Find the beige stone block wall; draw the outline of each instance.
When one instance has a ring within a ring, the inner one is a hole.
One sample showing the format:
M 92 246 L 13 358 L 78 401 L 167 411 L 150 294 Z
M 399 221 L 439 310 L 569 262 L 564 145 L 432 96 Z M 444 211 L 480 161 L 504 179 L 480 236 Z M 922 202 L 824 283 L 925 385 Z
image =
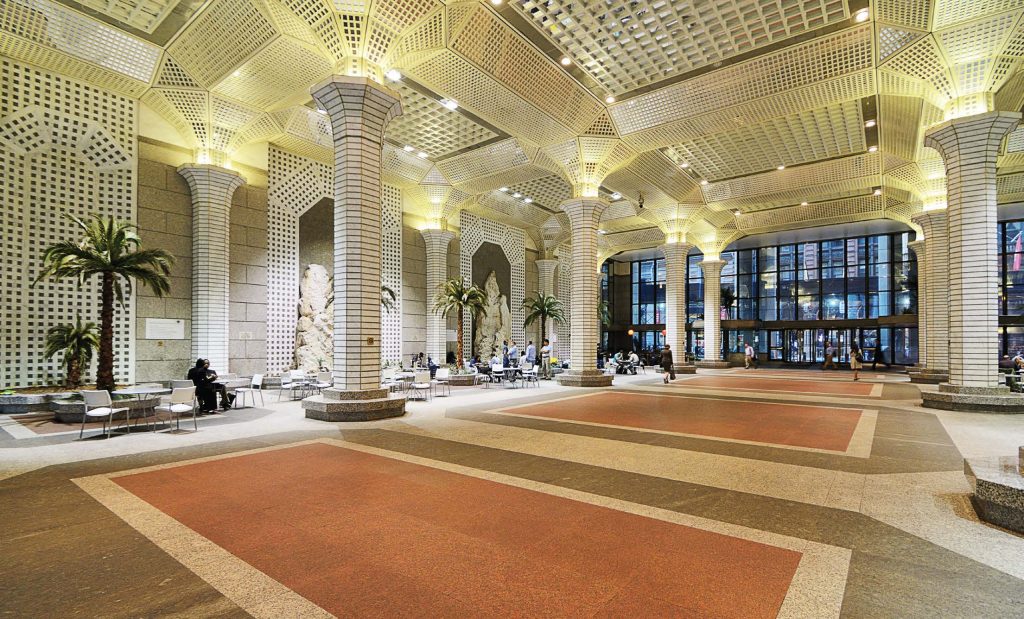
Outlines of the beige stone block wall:
M 426 285 L 426 247 L 422 236 L 418 229 L 403 225 L 402 284 L 402 335 L 401 358 L 407 365 L 413 354 L 426 351 L 426 313 L 428 309 Z M 452 245 L 458 245 L 453 240 Z
M 267 192 L 264 187 L 244 185 L 235 192 L 231 209 L 230 260 L 229 360 L 231 372 L 242 375 L 266 372 L 267 356 Z

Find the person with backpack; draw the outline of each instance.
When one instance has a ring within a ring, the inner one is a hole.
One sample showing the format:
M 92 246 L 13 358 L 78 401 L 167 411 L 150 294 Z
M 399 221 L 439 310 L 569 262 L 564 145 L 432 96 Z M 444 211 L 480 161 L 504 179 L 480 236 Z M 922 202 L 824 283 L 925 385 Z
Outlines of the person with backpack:
M 863 354 L 859 346 L 855 341 L 850 344 L 850 349 L 849 353 L 850 357 L 850 366 L 854 373 L 854 381 L 859 380 L 859 371 L 861 370 L 863 363 Z

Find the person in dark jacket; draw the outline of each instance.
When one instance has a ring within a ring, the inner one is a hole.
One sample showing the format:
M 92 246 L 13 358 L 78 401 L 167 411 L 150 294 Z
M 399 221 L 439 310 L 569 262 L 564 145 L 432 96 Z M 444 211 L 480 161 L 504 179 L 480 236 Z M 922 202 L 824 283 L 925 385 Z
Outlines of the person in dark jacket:
M 664 383 L 668 384 L 670 380 L 674 380 L 676 378 L 674 368 L 673 355 L 669 344 L 665 344 L 661 352 L 661 361 L 660 363 L 663 370 L 664 379 Z
M 201 412 L 213 412 L 216 408 L 216 391 L 213 382 L 209 377 L 208 370 L 208 363 L 204 358 L 198 358 L 196 362 L 195 366 L 188 371 L 186 378 L 192 381 L 196 388 L 196 396 L 199 401 Z

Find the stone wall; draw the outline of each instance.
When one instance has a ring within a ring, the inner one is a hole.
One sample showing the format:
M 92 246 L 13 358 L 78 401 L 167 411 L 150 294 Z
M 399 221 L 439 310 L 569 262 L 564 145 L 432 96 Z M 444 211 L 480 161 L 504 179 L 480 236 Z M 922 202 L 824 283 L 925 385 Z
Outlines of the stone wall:
M 421 233 L 415 228 L 403 226 L 402 287 L 403 302 L 402 307 L 402 338 L 401 357 L 404 362 L 408 363 L 412 355 L 426 350 L 426 313 L 427 309 L 426 290 L 426 247 Z
M 188 183 L 176 171 L 175 159 L 184 159 L 187 154 L 163 150 L 141 142 L 138 175 L 139 183 L 137 217 L 139 232 L 145 248 L 162 249 L 171 253 L 176 258 L 170 281 L 170 292 L 162 298 L 156 297 L 150 289 L 142 287 L 136 288 L 136 381 L 141 383 L 183 377 L 194 362 L 191 358 L 191 333 L 192 205 Z M 184 340 L 145 340 L 147 318 L 183 320 Z
M 267 361 L 267 191 L 265 187 L 245 184 L 234 193 L 231 211 L 230 253 L 229 363 L 231 372 L 244 376 L 266 372 Z M 250 178 L 251 183 L 259 180 Z

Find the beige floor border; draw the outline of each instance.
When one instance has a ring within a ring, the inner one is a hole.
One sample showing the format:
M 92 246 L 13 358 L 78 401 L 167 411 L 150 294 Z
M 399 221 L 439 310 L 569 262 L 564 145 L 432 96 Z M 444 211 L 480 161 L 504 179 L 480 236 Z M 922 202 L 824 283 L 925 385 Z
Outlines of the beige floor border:
M 176 520 L 117 485 L 113 480 L 118 477 L 318 443 L 331 445 L 496 482 L 703 530 L 801 552 L 802 556 L 779 615 L 784 618 L 839 617 L 852 552 L 847 549 L 702 518 L 524 479 L 334 439 L 326 438 L 242 451 L 76 479 L 74 483 L 151 541 L 247 612 L 257 618 L 296 617 L 330 617 L 326 611 Z
M 537 419 L 588 426 L 620 429 L 639 432 L 661 434 L 729 443 L 743 444 L 835 455 L 842 455 L 866 459 L 870 458 L 877 421 L 878 409 L 860 409 L 861 414 L 846 450 L 832 450 L 729 438 L 698 434 L 676 432 L 621 425 L 592 422 L 535 415 L 518 414 L 512 411 L 565 400 L 596 396 L 609 392 L 600 391 L 532 403 L 490 409 L 479 412 L 536 420 Z M 663 393 L 652 393 L 637 389 L 631 389 L 628 394 L 660 397 Z M 682 394 L 675 397 L 721 401 L 696 395 Z M 795 407 L 828 407 L 820 405 L 799 404 L 789 404 Z

